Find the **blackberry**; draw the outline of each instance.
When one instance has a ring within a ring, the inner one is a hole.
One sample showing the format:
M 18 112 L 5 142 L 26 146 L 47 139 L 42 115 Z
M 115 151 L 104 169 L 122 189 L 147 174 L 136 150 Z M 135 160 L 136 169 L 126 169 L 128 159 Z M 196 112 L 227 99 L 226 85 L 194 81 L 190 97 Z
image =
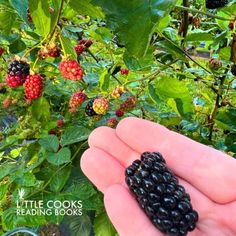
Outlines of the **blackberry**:
M 227 5 L 228 4 L 228 0 L 206 0 L 206 8 L 210 9 L 214 9 L 223 7 Z
M 236 75 L 236 64 L 235 64 L 231 66 L 231 72 L 235 77 Z
M 93 104 L 96 98 L 94 98 L 90 100 L 87 104 L 85 109 L 85 113 L 89 116 L 92 117 L 90 116 L 95 116 L 98 114 L 94 111 L 93 106 Z
M 185 190 L 183 186 L 179 185 L 177 177 L 174 174 L 167 166 L 163 156 L 158 152 L 146 152 L 141 155 L 141 160 L 135 161 L 125 170 L 126 182 L 130 190 L 134 195 L 138 203 L 155 226 L 162 232 L 167 235 L 171 235 L 182 236 L 187 235 L 188 231 L 192 231 L 195 229 L 198 218 L 198 214 L 192 207 L 189 194 Z
M 8 66 L 8 72 L 7 70 L 8 75 L 15 76 L 25 77 L 29 75 L 30 69 L 29 64 L 23 61 L 21 61 L 15 60 L 11 62 Z

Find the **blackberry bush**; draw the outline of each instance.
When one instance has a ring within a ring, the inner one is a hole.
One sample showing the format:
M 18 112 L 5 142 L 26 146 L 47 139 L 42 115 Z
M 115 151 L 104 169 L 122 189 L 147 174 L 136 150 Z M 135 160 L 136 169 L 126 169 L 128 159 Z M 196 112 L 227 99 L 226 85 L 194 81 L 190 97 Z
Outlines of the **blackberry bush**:
M 168 235 L 174 235 L 181 236 L 187 235 L 188 232 L 195 229 L 198 218 L 198 214 L 192 207 L 189 194 L 185 190 L 183 186 L 179 185 L 178 179 L 170 169 L 166 166 L 166 162 L 161 154 L 157 152 L 149 153 L 151 152 L 146 152 L 141 155 L 141 160 L 137 160 L 132 163 L 132 165 L 127 168 L 125 173 L 126 177 L 126 182 L 129 188 L 134 195 L 141 208 L 143 209 L 152 222 L 159 230 Z

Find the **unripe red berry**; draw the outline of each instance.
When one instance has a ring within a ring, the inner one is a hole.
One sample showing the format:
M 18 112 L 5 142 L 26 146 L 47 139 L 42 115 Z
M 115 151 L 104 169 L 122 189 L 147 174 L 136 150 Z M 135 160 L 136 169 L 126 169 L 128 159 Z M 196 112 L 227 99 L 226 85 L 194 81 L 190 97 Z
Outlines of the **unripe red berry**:
M 213 58 L 211 58 L 208 63 L 210 69 L 213 70 L 217 70 L 221 68 L 222 66 L 222 62 L 217 59 Z
M 4 109 L 6 109 L 10 106 L 11 102 L 12 101 L 8 98 L 6 98 L 5 100 L 4 98 L 3 105 Z
M 58 127 L 62 127 L 64 124 L 65 123 L 63 119 L 59 119 L 58 121 L 57 119 L 57 125 Z
M 83 72 L 82 68 L 81 68 L 79 63 L 75 60 L 64 60 L 66 61 L 62 61 L 59 66 L 59 69 L 63 77 L 67 79 L 76 81 L 77 80 L 82 80 L 83 76 Z
M 124 115 L 124 111 L 120 109 L 117 109 L 115 113 L 117 117 L 122 117 Z
M 79 45 L 79 44 L 75 46 L 75 50 L 78 56 L 79 55 L 80 55 L 84 52 L 85 48 L 83 45 Z
M 82 105 L 87 98 L 86 94 L 82 92 L 78 92 L 76 93 L 75 93 L 71 96 L 69 104 L 70 108 L 70 112 L 72 113 L 77 111 L 75 110 Z
M 0 55 L 1 57 L 4 52 L 4 50 L 1 46 L 0 49 Z
M 234 21 L 229 21 L 228 28 L 231 30 L 235 29 L 234 28 Z
M 32 100 L 36 99 L 42 96 L 43 88 L 43 80 L 40 74 L 34 74 L 36 75 L 31 75 L 27 76 L 27 78 L 24 84 L 25 94 L 26 97 L 29 102 Z
M 122 75 L 128 75 L 129 74 L 129 70 L 127 69 L 121 69 L 120 72 Z
M 117 123 L 118 125 L 118 120 L 114 117 L 110 118 L 107 120 L 107 126 L 111 127 L 112 128 L 116 127 Z
M 7 74 L 6 81 L 7 85 L 12 88 L 16 88 L 22 85 L 22 78 L 20 76 L 8 75 Z

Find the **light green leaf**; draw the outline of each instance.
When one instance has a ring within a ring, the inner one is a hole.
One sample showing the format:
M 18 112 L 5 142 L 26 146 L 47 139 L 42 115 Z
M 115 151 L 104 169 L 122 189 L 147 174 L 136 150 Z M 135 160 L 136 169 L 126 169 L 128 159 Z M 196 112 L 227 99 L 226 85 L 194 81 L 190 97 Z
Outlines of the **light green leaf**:
M 64 52 L 66 55 L 70 55 L 72 57 L 70 58 L 76 59 L 77 57 L 76 53 L 74 49 L 73 44 L 72 44 L 70 39 L 61 35 L 60 37 L 60 41 Z
M 116 236 L 117 234 L 117 233 L 114 227 L 110 221 L 106 213 L 102 213 L 95 218 L 94 223 L 94 227 L 95 235 L 98 236 Z
M 104 71 L 101 75 L 99 79 L 100 87 L 101 91 L 107 91 L 109 88 L 110 80 L 110 76 L 111 76 L 109 72 L 107 71 L 109 70 L 104 70 Z
M 36 32 L 40 34 L 42 37 L 46 37 L 50 32 L 51 28 L 51 18 L 49 10 L 49 5 L 48 0 L 29 0 L 29 7 L 33 22 L 36 28 Z
M 50 119 L 50 105 L 45 97 L 41 97 L 40 98 L 34 101 L 32 106 L 31 109 L 32 114 L 33 118 L 34 118 L 38 121 L 46 121 Z

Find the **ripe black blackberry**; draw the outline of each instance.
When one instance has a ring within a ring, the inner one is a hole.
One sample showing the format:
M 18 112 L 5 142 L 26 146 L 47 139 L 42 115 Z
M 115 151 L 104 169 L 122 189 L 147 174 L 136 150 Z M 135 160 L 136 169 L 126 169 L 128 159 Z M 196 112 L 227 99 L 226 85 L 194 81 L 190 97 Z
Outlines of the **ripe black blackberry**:
M 30 67 L 29 64 L 23 61 L 17 60 L 15 60 L 11 62 L 8 66 L 8 72 L 7 70 L 8 75 L 24 77 L 28 76 L 30 71 Z
M 236 75 L 236 64 L 235 64 L 231 66 L 231 72 L 235 77 Z
M 223 7 L 227 5 L 228 4 L 228 0 L 206 0 L 206 8 L 210 9 L 214 9 Z
M 178 179 L 171 170 L 167 167 L 164 159 L 160 153 L 156 152 L 150 153 L 151 152 L 146 152 L 141 155 L 141 160 L 137 160 L 132 163 L 132 165 L 127 168 L 125 173 L 126 177 L 126 182 L 129 188 L 134 195 L 140 206 L 145 212 L 154 225 L 165 234 L 170 235 L 182 236 L 187 235 L 188 231 L 191 231 L 195 229 L 198 218 L 198 214 L 192 207 L 189 194 L 185 192 L 184 187 L 178 184 Z
M 85 111 L 86 114 L 91 117 L 92 116 L 94 116 L 98 114 L 94 111 L 93 107 L 93 103 L 96 98 L 94 98 L 92 99 L 88 102 L 86 106 Z

